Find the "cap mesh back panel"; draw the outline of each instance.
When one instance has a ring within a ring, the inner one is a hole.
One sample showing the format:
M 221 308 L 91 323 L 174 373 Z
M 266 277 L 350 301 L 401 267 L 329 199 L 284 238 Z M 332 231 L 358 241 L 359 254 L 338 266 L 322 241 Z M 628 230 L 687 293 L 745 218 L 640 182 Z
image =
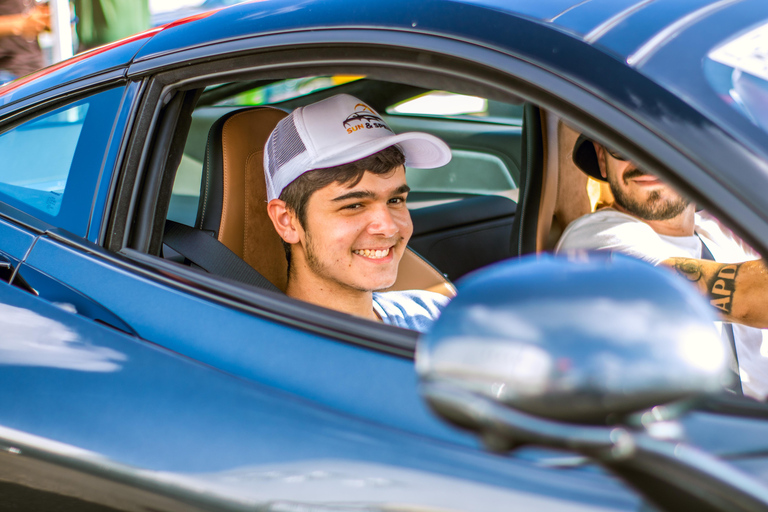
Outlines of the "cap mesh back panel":
M 269 167 L 268 172 L 273 180 L 278 170 L 295 157 L 306 151 L 306 147 L 303 143 L 293 122 L 293 115 L 289 115 L 277 125 L 273 134 L 269 141 L 269 145 L 267 149 Z

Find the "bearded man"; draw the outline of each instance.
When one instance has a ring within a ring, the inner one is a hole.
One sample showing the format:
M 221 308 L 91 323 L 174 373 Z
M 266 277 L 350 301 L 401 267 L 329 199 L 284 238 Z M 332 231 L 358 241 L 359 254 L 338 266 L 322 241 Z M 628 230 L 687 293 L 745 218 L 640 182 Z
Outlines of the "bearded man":
M 557 252 L 572 250 L 605 250 L 621 252 L 644 260 L 656 265 L 666 265 L 676 270 L 705 293 L 724 321 L 718 325 L 723 335 L 731 344 L 734 354 L 733 370 L 741 378 L 741 388 L 734 390 L 764 401 L 768 394 L 768 330 L 768 274 L 765 264 L 759 255 L 714 218 L 703 212 L 696 212 L 695 205 L 659 179 L 639 168 L 624 156 L 581 135 L 574 146 L 573 161 L 583 172 L 596 179 L 608 182 L 615 201 L 612 206 L 581 217 L 570 224 L 555 247 Z

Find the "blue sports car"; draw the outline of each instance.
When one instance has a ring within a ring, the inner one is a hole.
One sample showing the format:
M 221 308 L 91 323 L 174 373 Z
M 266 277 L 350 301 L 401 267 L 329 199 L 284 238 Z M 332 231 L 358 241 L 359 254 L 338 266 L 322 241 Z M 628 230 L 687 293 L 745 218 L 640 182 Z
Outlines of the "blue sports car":
M 194 15 L 83 54 L 0 87 L 0 489 L 0 510 L 489 511 L 768 511 L 768 405 L 722 392 L 722 346 L 711 337 L 713 312 L 677 275 L 628 258 L 600 254 L 558 257 L 549 254 L 566 225 L 601 202 L 600 184 L 588 182 L 571 160 L 574 142 L 582 132 L 609 145 L 671 183 L 722 221 L 762 255 L 768 246 L 768 1 L 750 0 L 264 0 Z M 264 213 L 263 145 L 272 129 L 292 109 L 341 93 L 361 98 L 394 130 L 436 134 L 448 143 L 454 158 L 441 170 L 407 169 L 414 234 L 395 289 L 431 289 L 455 297 L 427 335 L 364 320 L 286 297 L 285 252 Z M 623 335 L 637 325 L 652 326 L 625 343 Z

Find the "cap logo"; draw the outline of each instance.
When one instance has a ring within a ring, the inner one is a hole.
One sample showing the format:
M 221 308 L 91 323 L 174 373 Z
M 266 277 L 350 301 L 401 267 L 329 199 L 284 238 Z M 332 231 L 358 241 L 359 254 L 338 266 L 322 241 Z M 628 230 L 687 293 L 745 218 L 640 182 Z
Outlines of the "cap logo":
M 355 112 L 347 117 L 343 124 L 346 129 L 348 134 L 350 134 L 361 129 L 366 129 L 383 128 L 391 132 L 391 131 L 384 121 L 369 107 L 361 102 L 354 106 Z

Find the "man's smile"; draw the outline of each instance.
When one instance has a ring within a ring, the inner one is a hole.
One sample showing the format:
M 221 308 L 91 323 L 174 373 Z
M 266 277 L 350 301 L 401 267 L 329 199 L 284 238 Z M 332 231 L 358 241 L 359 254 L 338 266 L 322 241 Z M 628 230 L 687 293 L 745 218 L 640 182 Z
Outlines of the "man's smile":
M 628 185 L 631 182 L 641 186 L 650 186 L 663 185 L 663 182 L 656 177 L 652 175 L 644 173 L 637 169 L 627 171 L 624 175 L 623 178 L 624 183 Z
M 609 184 L 614 197 L 614 207 L 618 210 L 635 216 L 645 221 L 663 221 L 671 219 L 683 213 L 689 205 L 689 201 L 681 196 L 666 183 L 657 177 L 638 168 L 630 162 L 622 162 L 618 164 L 605 152 L 603 172 Z
M 363 249 L 353 250 L 353 253 L 366 258 L 371 259 L 382 259 L 387 257 L 390 253 L 393 247 L 382 249 Z
M 663 183 L 657 178 L 649 175 L 644 176 L 635 178 L 630 180 L 637 184 L 645 186 L 660 185 Z

